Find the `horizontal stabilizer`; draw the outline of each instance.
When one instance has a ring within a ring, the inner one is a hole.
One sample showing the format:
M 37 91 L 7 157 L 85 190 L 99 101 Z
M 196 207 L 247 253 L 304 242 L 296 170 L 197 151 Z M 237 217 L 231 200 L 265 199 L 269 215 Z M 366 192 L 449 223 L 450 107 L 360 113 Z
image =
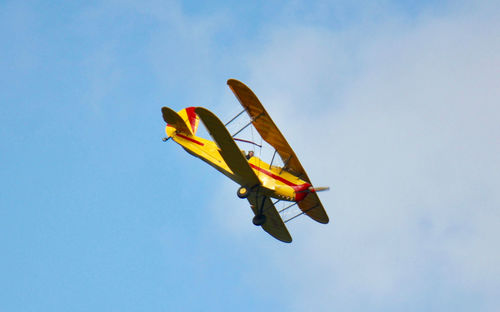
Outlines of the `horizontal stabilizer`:
M 162 113 L 164 121 L 170 126 L 174 127 L 178 131 L 188 135 L 192 135 L 193 134 L 179 114 L 173 110 L 167 107 L 162 107 Z

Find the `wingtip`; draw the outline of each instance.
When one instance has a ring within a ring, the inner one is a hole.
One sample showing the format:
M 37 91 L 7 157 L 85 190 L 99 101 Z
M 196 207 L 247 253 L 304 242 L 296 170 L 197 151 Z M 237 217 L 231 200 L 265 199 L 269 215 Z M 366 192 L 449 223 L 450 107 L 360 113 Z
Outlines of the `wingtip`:
M 325 218 L 318 220 L 317 221 L 322 224 L 327 224 L 331 221 L 330 220 L 328 216 L 325 216 Z
M 240 81 L 236 79 L 231 78 L 227 80 L 227 85 L 232 86 L 241 85 L 246 86 L 245 84 Z
M 292 243 L 293 240 L 291 236 L 287 237 L 277 237 L 273 235 L 270 235 L 279 241 L 281 241 L 281 242 L 289 244 Z

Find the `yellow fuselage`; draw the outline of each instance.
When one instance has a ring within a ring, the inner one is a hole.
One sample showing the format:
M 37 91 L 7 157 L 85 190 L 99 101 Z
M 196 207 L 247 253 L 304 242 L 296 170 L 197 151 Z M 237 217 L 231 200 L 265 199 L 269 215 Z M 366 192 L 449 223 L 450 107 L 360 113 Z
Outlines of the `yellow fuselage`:
M 263 161 L 259 158 L 254 156 L 249 159 L 248 163 L 259 179 L 261 183 L 259 190 L 268 196 L 281 200 L 292 201 L 299 201 L 307 194 L 306 192 L 310 184 L 277 166 L 271 166 Z M 167 125 L 166 130 L 167 136 L 172 138 L 175 142 L 182 146 L 187 152 L 209 164 L 228 177 L 242 186 L 249 187 L 253 187 L 248 185 L 244 185 L 245 182 L 238 176 L 234 174 L 223 159 L 215 142 L 193 135 L 189 135 L 177 133 L 175 128 Z

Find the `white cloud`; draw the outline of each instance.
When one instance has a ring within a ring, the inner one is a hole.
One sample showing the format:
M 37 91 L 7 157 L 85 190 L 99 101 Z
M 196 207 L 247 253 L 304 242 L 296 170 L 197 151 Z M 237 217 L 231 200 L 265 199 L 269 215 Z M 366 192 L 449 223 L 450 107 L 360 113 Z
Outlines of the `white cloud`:
M 492 12 L 499 10 L 490 3 L 488 9 L 460 8 L 441 16 L 423 16 L 410 25 L 394 18 L 364 34 L 367 24 L 341 31 L 298 26 L 270 31 L 269 42 L 261 52 L 249 58 L 252 69 L 250 84 L 291 143 L 314 182 L 322 185 L 330 183 L 333 191 L 320 195 L 333 222 L 325 227 L 304 219 L 289 226 L 295 241 L 294 249 L 274 256 L 295 294 L 292 300 L 297 310 L 372 309 L 397 309 L 411 304 L 416 309 L 441 309 L 447 307 L 492 309 L 499 305 L 498 292 L 500 285 L 500 250 L 495 247 L 500 236 L 500 166 L 497 158 L 500 153 L 500 87 L 500 42 L 498 38 L 499 23 Z

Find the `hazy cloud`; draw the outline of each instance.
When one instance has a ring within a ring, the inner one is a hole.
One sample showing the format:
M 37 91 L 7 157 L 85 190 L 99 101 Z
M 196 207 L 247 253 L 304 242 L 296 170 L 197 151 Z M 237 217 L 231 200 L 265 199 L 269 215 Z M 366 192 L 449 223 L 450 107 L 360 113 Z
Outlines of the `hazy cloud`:
M 332 191 L 320 195 L 333 222 L 325 227 L 304 219 L 289 226 L 295 241 L 294 250 L 275 254 L 276 268 L 290 284 L 289 288 L 302 296 L 292 296 L 296 310 L 377 309 L 435 310 L 452 307 L 457 310 L 483 309 L 492 311 L 499 304 L 500 274 L 500 253 L 495 246 L 500 235 L 500 166 L 497 158 L 500 153 L 500 110 L 498 103 L 500 92 L 500 42 L 498 38 L 499 23 L 492 12 L 499 12 L 494 4 L 483 3 L 476 6 L 463 5 L 440 15 L 423 15 L 409 24 L 394 17 L 375 25 L 364 24 L 340 31 L 298 25 L 270 30 L 267 44 L 257 55 L 248 57 L 252 68 L 249 86 L 253 88 L 295 149 L 314 182 L 322 185 L 331 183 Z

